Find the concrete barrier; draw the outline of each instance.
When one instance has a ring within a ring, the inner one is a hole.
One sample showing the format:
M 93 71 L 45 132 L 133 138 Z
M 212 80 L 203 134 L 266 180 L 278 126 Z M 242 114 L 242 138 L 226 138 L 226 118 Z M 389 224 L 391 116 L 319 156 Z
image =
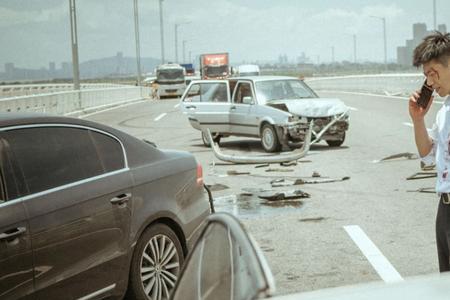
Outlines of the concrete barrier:
M 73 115 L 87 113 L 97 110 L 135 101 L 141 100 L 150 95 L 150 89 L 146 87 L 125 86 L 117 87 L 97 89 L 88 89 L 77 91 L 73 91 L 56 92 L 16 97 L 4 98 L 0 99 L 0 111 L 9 112 L 39 112 L 62 115 Z

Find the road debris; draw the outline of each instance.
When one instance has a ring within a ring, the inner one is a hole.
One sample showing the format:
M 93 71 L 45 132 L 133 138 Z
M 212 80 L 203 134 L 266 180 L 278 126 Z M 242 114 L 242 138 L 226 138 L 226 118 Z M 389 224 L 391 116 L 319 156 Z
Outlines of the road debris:
M 276 191 L 268 192 L 259 194 L 258 196 L 259 198 L 271 201 L 289 200 L 292 199 L 310 198 L 310 194 L 307 193 L 301 190 L 292 190 L 290 191 L 280 191 L 282 192 Z
M 336 179 L 329 179 L 313 180 L 297 179 L 293 181 L 292 180 L 280 179 L 276 179 L 271 181 L 270 183 L 272 187 L 282 187 L 298 185 L 311 184 L 330 183 L 334 182 L 338 182 L 348 180 L 351 178 L 347 176 L 344 177 Z
M 312 174 L 312 177 L 314 178 L 318 177 L 321 177 L 321 175 L 316 171 L 315 170 Z
M 309 150 L 311 142 L 311 134 L 312 130 L 313 122 L 311 122 L 304 141 L 302 147 L 286 154 L 269 155 L 255 156 L 251 156 L 231 154 L 225 154 L 220 151 L 218 144 L 213 141 L 209 128 L 206 129 L 207 137 L 210 142 L 212 146 L 211 148 L 215 156 L 222 161 L 226 161 L 238 164 L 250 164 L 273 163 L 277 163 L 295 161 L 305 156 Z
M 228 170 L 227 173 L 227 175 L 233 176 L 242 175 L 248 175 L 252 173 L 245 171 L 244 171 Z
M 415 180 L 419 179 L 432 178 L 437 177 L 437 172 L 418 172 L 406 178 L 406 180 Z
M 270 168 L 264 171 L 267 172 L 291 172 L 295 171 L 293 169 L 289 169 L 275 168 Z
M 412 192 L 427 193 L 431 193 L 435 194 L 436 192 L 435 188 L 433 187 L 428 187 L 424 188 L 420 188 L 415 190 L 407 190 L 407 192 Z
M 226 185 L 222 184 L 218 183 L 220 184 L 207 185 L 207 187 L 208 187 L 210 191 L 219 191 L 227 189 L 228 189 L 230 188 Z
M 265 163 L 265 164 L 256 165 L 255 168 L 259 168 L 268 167 L 271 165 L 269 163 Z
M 400 153 L 388 156 L 383 158 L 379 160 L 374 160 L 373 163 L 379 163 L 379 162 L 392 160 L 394 159 L 405 158 L 409 160 L 418 159 L 418 158 L 417 154 L 412 153 L 408 152 L 403 152 L 405 153 Z
M 435 169 L 435 164 L 428 165 L 424 165 L 426 164 L 422 161 L 420 163 L 421 170 L 424 171 L 431 171 Z
M 296 159 L 295 161 L 287 162 L 282 162 L 281 161 L 280 166 L 286 166 L 284 167 L 289 166 L 296 166 L 298 162 L 297 161 Z
M 319 217 L 315 217 L 317 218 L 305 218 L 299 219 L 299 222 L 320 222 L 325 220 L 329 218 Z

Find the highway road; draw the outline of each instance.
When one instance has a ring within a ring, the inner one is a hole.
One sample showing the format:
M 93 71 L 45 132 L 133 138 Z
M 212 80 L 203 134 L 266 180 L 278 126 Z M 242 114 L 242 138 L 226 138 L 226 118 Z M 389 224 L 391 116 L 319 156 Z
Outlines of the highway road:
M 324 141 L 313 146 L 307 156 L 295 166 L 281 166 L 277 164 L 258 168 L 253 165 L 241 165 L 225 164 L 215 159 L 210 149 L 203 146 L 199 132 L 190 127 L 186 117 L 178 110 L 178 100 L 146 101 L 86 116 L 90 120 L 101 122 L 154 142 L 160 147 L 191 151 L 203 166 L 205 182 L 218 188 L 218 184 L 224 185 L 222 190 L 213 191 L 217 210 L 235 214 L 258 242 L 272 269 L 279 294 L 352 284 L 371 281 L 398 281 L 405 277 L 438 272 L 435 242 L 434 224 L 438 198 L 435 194 L 414 192 L 419 188 L 433 188 L 435 179 L 405 180 L 409 176 L 420 171 L 419 160 L 402 158 L 388 161 L 376 162 L 385 157 L 404 152 L 416 153 L 406 99 L 346 93 L 319 93 L 322 97 L 338 97 L 351 107 L 350 128 L 344 145 L 339 148 L 329 148 Z M 310 194 L 310 198 L 293 201 L 269 202 L 254 196 L 243 196 L 242 193 L 261 189 L 274 190 L 269 183 L 275 179 L 297 179 L 312 180 L 339 179 L 347 176 L 351 179 L 330 183 L 321 183 L 275 188 L 280 191 L 298 189 Z M 258 140 L 246 138 L 228 138 L 222 140 L 221 147 L 227 153 L 264 153 Z M 429 128 L 440 105 L 436 102 L 431 109 L 427 123 Z M 314 172 L 319 173 L 322 177 L 312 178 Z M 231 175 L 240 172 L 249 174 Z

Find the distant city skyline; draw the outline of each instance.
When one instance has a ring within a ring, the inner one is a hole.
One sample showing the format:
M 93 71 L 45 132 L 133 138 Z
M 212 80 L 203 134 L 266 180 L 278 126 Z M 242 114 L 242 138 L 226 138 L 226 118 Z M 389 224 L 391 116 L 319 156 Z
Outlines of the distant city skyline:
M 392 1 L 351 0 L 343 2 L 328 0 L 307 1 L 287 0 L 272 1 L 268 0 L 217 0 L 213 2 L 206 0 L 183 1 L 165 0 L 163 4 L 165 36 L 165 56 L 167 61 L 175 61 L 174 24 L 189 23 L 178 27 L 178 54 L 182 58 L 182 40 L 186 41 L 186 57 L 189 52 L 192 57 L 205 52 L 229 52 L 231 61 L 276 61 L 280 55 L 286 55 L 291 62 L 304 55 L 315 63 L 347 60 L 352 61 L 354 56 L 353 39 L 355 34 L 358 61 L 384 62 L 382 24 L 374 16 L 386 18 L 387 40 L 387 58 L 389 62 L 397 61 L 397 47 L 406 45 L 404 41 L 411 38 L 413 23 L 425 23 L 429 29 L 433 29 L 432 0 Z M 0 72 L 5 72 L 5 63 L 14 63 L 16 68 L 48 68 L 51 61 L 57 66 L 71 61 L 69 12 L 68 1 L 42 0 L 34 2 L 23 0 L 2 0 L 0 4 L 0 32 L 3 42 L 0 51 Z M 135 52 L 132 1 L 116 0 L 77 0 L 78 34 L 80 62 L 113 56 L 119 51 L 128 57 L 135 57 Z M 139 1 L 141 48 L 141 56 L 160 59 L 159 13 L 157 0 Z M 437 24 L 446 24 L 450 2 L 437 0 Z

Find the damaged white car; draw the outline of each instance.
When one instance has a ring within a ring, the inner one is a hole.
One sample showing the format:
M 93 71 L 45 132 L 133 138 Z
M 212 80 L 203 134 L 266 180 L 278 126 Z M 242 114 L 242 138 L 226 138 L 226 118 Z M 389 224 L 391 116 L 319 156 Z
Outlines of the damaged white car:
M 321 98 L 308 86 L 301 80 L 293 77 L 275 76 L 254 76 L 217 80 L 205 80 L 193 81 L 186 90 L 181 100 L 181 110 L 187 115 L 191 125 L 202 132 L 202 140 L 205 145 L 210 146 L 205 132 L 208 127 L 213 134 L 213 139 L 217 144 L 222 137 L 235 136 L 255 137 L 260 138 L 264 150 L 268 152 L 276 152 L 281 150 L 283 146 L 292 148 L 299 147 L 305 139 L 305 134 L 309 126 L 309 122 L 314 121 L 312 136 L 313 141 L 325 140 L 331 146 L 336 147 L 342 145 L 345 139 L 345 133 L 348 129 L 348 108 L 340 99 Z

